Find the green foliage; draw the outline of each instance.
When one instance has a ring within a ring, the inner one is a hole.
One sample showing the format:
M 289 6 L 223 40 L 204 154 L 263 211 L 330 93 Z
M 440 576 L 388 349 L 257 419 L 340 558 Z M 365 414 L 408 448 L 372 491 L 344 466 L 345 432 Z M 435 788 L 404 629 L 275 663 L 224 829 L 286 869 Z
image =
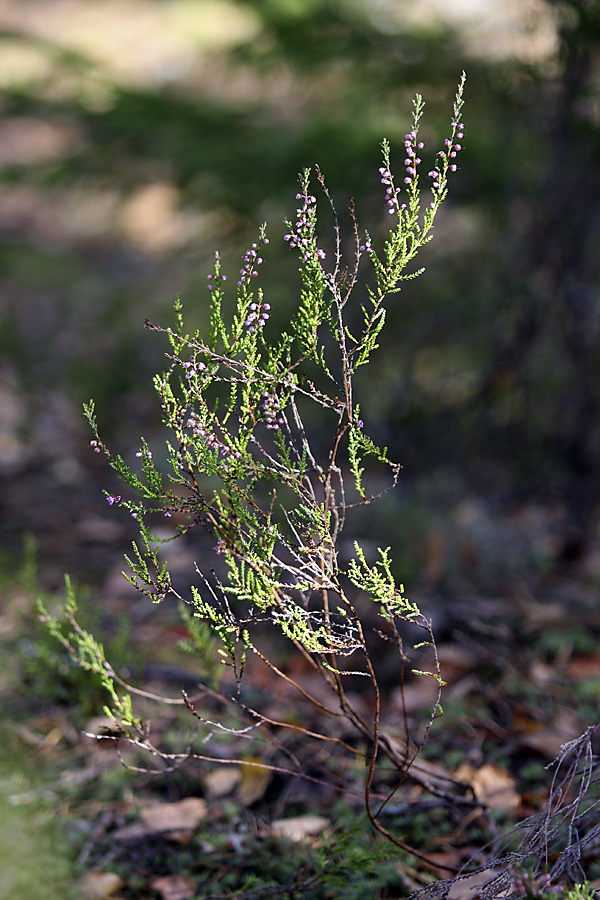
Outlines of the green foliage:
M 401 282 L 420 273 L 405 271 L 423 245 L 430 240 L 436 214 L 447 193 L 450 151 L 442 153 L 434 172 L 429 206 L 423 210 L 416 162 L 408 170 L 407 202 L 400 204 L 390 169 L 389 143 L 383 141 L 383 173 L 394 223 L 380 259 L 368 238 L 361 245 L 355 220 L 356 252 L 350 275 L 342 269 L 339 230 L 336 217 L 337 248 L 333 271 L 326 271 L 317 233 L 317 208 L 308 170 L 301 175 L 296 221 L 287 223 L 289 245 L 299 251 L 302 286 L 298 310 L 291 323 L 291 331 L 270 342 L 265 326 L 270 306 L 253 282 L 262 261 L 257 252 L 268 243 L 265 226 L 246 255 L 238 284 L 236 309 L 229 325 L 221 312 L 225 286 L 218 255 L 209 286 L 211 290 L 210 340 L 185 334 L 181 300 L 176 300 L 177 329 L 167 331 L 172 349 L 169 369 L 154 378 L 165 421 L 175 438 L 167 445 L 172 488 L 166 489 L 145 442 L 141 442 L 142 477 L 103 445 L 98 435 L 93 402 L 84 408 L 99 447 L 119 476 L 144 501 L 152 501 L 163 514 L 186 514 L 189 524 L 180 529 L 185 533 L 200 522 L 214 534 L 228 569 L 228 585 L 219 584 L 220 591 L 272 618 L 287 637 L 313 655 L 356 650 L 353 630 L 333 633 L 331 621 L 307 608 L 310 598 L 323 590 L 335 595 L 337 607 L 355 615 L 341 583 L 333 551 L 348 507 L 340 472 L 344 445 L 360 503 L 370 502 L 362 485 L 363 461 L 369 455 L 390 467 L 395 480 L 398 469 L 365 433 L 352 399 L 354 371 L 369 361 L 385 321 L 384 298 L 400 290 Z M 159 564 L 155 547 L 158 540 L 143 523 L 144 507 L 127 499 L 121 504 L 139 519 L 142 542 L 127 559 L 132 583 L 156 601 L 173 592 L 166 563 Z M 417 608 L 398 600 L 386 554 L 382 554 L 385 580 L 360 557 L 361 572 L 354 561 L 348 574 L 355 587 L 363 577 L 388 618 L 419 615 Z M 233 660 L 233 638 L 251 648 L 252 642 L 226 603 L 211 606 L 195 586 L 190 601 L 196 615 L 211 624 L 225 646 L 226 656 Z M 334 437 L 326 463 L 317 461 L 298 401 L 316 403 L 331 415 Z M 376 287 L 366 287 L 370 308 L 363 307 L 363 331 L 355 338 L 344 321 L 345 308 L 357 283 L 359 265 L 365 255 L 372 261 Z M 407 153 L 415 159 L 423 102 L 419 95 L 414 103 L 413 128 L 406 141 Z M 462 105 L 463 77 L 456 97 L 448 149 L 456 143 Z M 335 370 L 326 359 L 323 328 L 338 346 L 339 357 Z M 314 365 L 330 390 L 318 389 L 309 373 Z M 327 200 L 332 205 L 321 175 L 317 173 Z M 318 497 L 313 479 L 320 481 Z
M 383 142 L 381 176 L 391 227 L 380 251 L 369 234 L 361 235 L 352 203 L 350 210 L 351 240 L 349 259 L 334 203 L 319 169 L 315 175 L 334 222 L 334 251 L 327 263 L 310 169 L 300 175 L 296 217 L 287 223 L 286 242 L 299 258 L 300 290 L 297 308 L 287 327 L 270 334 L 271 303 L 257 280 L 269 243 L 264 224 L 243 258 L 232 315 L 225 315 L 227 285 L 218 254 L 206 284 L 211 298 L 208 337 L 186 330 L 182 300 L 175 301 L 175 327 L 166 329 L 146 321 L 146 328 L 168 336 L 167 367 L 153 378 L 168 435 L 164 473 L 154 462 L 152 451 L 143 437 L 134 463 L 110 451 L 99 435 L 93 400 L 84 406 L 95 452 L 103 452 L 130 496 L 105 495 L 111 507 L 125 509 L 138 523 L 140 535 L 127 559 L 129 583 L 154 602 L 174 598 L 181 608 L 204 675 L 213 686 L 219 682 L 216 664 L 205 663 L 209 652 L 230 668 L 237 688 L 235 699 L 222 695 L 222 702 L 253 723 L 237 732 L 224 716 L 219 724 L 183 699 L 200 722 L 224 735 L 245 733 L 258 724 L 276 728 L 294 727 L 286 720 L 274 721 L 242 699 L 241 683 L 250 654 L 295 688 L 321 714 L 346 717 L 360 736 L 366 764 L 366 808 L 371 823 L 389 837 L 371 806 L 371 787 L 380 754 L 404 773 L 412 763 L 401 744 L 380 740 L 380 696 L 377 661 L 366 639 L 366 621 L 373 611 L 384 619 L 387 633 L 375 632 L 393 645 L 403 664 L 407 659 L 399 627 L 402 622 L 421 627 L 427 636 L 415 649 L 432 647 L 431 626 L 417 606 L 406 599 L 393 574 L 389 548 L 378 550 L 379 559 L 372 564 L 358 542 L 347 569 L 339 562 L 340 540 L 349 510 L 366 507 L 379 495 L 366 491 L 365 468 L 390 489 L 396 484 L 400 468 L 368 434 L 354 395 L 354 375 L 371 361 L 384 327 L 388 300 L 422 271 L 411 268 L 417 254 L 429 241 L 462 138 L 463 73 L 455 99 L 449 135 L 428 172 L 429 186 L 423 190 L 418 172 L 424 145 L 418 134 L 424 105 L 419 95 L 414 102 L 412 127 L 404 140 L 405 167 L 404 194 L 395 184 L 388 141 Z M 75 595 L 67 578 L 67 597 L 61 621 L 39 605 L 45 624 L 77 664 L 96 677 L 111 698 L 106 711 L 138 746 L 144 746 L 146 731 L 133 710 L 130 690 L 108 661 L 102 645 L 78 622 Z M 284 637 L 332 693 L 334 711 L 284 673 L 263 648 L 263 635 L 271 629 Z M 213 544 L 216 559 L 197 562 L 188 587 L 171 577 L 166 546 L 171 540 L 192 541 L 196 529 L 204 530 Z M 374 701 L 368 717 L 358 709 L 344 687 L 346 675 L 366 678 Z M 327 729 L 303 731 L 307 736 L 351 748 Z M 168 539 L 152 527 L 159 516 L 177 522 Z M 322 417 L 331 434 L 326 445 L 313 423 Z M 413 669 L 442 683 L 436 658 L 437 671 Z M 352 668 L 341 668 L 342 657 L 352 657 Z M 437 696 L 430 718 L 440 710 Z
M 566 900 L 594 900 L 596 893 L 595 891 L 588 882 L 584 882 L 573 885 L 575 886 L 565 894 Z
M 35 541 L 31 535 L 25 535 L 22 563 L 13 583 L 5 587 L 8 596 L 11 589 L 23 594 L 25 606 L 18 612 L 22 636 L 15 646 L 16 664 L 15 677 L 37 701 L 47 705 L 70 706 L 81 725 L 96 712 L 105 694 L 105 688 L 99 679 L 90 679 L 85 668 L 76 663 L 64 647 L 57 644 L 54 628 L 50 628 L 42 610 L 63 608 L 60 618 L 64 618 L 65 606 L 73 611 L 70 601 L 65 602 L 58 594 L 45 590 L 39 583 Z M 125 666 L 133 673 L 139 666 L 139 652 L 132 648 L 130 622 L 123 616 L 108 638 L 108 654 L 115 664 Z M 79 595 L 76 609 L 78 620 L 86 623 L 86 629 L 97 631 L 103 626 L 101 611 L 93 601 L 89 591 L 78 588 Z M 69 594 L 74 598 L 74 588 L 69 582 Z
M 180 649 L 194 656 L 201 668 L 205 672 L 209 686 L 214 690 L 218 689 L 222 671 L 219 665 L 219 641 L 209 622 L 193 614 L 185 604 L 181 603 L 179 607 L 179 612 L 188 632 L 188 638 L 180 641 L 178 645 Z
M 418 607 L 404 598 L 402 586 L 397 587 L 391 569 L 391 561 L 389 557 L 390 548 L 378 549 L 381 559 L 371 567 L 367 563 L 362 549 L 356 541 L 354 545 L 358 561 L 351 559 L 348 572 L 348 576 L 355 587 L 365 591 L 374 602 L 380 605 L 381 613 L 388 621 L 392 621 L 396 616 L 414 618 L 420 614 Z
M 115 684 L 116 676 L 112 667 L 108 662 L 102 645 L 85 629 L 80 625 L 76 618 L 78 610 L 74 591 L 70 580 L 67 575 L 65 579 L 66 591 L 66 599 L 62 617 L 58 618 L 50 614 L 42 598 L 38 598 L 37 604 L 40 617 L 51 635 L 59 641 L 67 652 L 71 660 L 84 670 L 96 676 L 104 689 L 108 693 L 112 706 L 104 706 L 105 713 L 127 732 L 133 729 L 141 731 L 141 722 L 133 715 L 131 696 L 126 691 L 119 693 Z

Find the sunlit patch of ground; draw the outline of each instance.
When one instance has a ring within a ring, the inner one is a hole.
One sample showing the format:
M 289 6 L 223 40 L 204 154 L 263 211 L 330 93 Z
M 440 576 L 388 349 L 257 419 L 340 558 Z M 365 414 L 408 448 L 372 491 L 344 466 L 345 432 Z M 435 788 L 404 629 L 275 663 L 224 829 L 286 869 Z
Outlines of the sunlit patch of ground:
M 304 120 L 307 111 L 328 97 L 341 96 L 346 76 L 342 66 L 302 74 L 292 71 L 284 59 L 264 72 L 230 59 L 230 51 L 237 45 L 259 39 L 269 41 L 253 11 L 230 0 L 69 0 L 5 0 L 0 5 L 0 27 L 13 34 L 0 40 L 0 86 L 24 88 L 51 102 L 71 101 L 93 110 L 110 109 L 118 87 L 155 90 L 165 87 L 192 98 L 206 98 L 236 109 L 259 106 L 276 127 L 291 128 Z M 152 178 L 132 194 L 92 184 L 52 193 L 35 185 L 7 187 L 0 205 L 0 224 L 10 231 L 28 231 L 34 239 L 53 244 L 111 236 L 151 255 L 160 255 L 198 241 L 216 225 L 214 212 L 182 210 L 182 197 L 168 177 Z M 457 28 L 467 54 L 494 58 L 513 55 L 529 63 L 550 57 L 556 50 L 556 30 L 548 6 L 540 0 L 380 0 L 376 3 L 356 3 L 347 8 L 384 31 L 436 28 L 441 22 Z M 0 168 L 43 164 L 84 151 L 90 138 L 75 120 L 18 116 L 0 121 Z
M 411 0 L 381 0 L 372 6 L 372 19 L 384 30 L 415 28 L 429 29 L 443 22 L 458 30 L 462 45 L 468 56 L 489 59 L 515 58 L 527 64 L 542 62 L 554 56 L 558 47 L 556 25 L 549 5 L 541 0 L 420 0 L 419 4 Z
M 230 0 L 171 0 L 159 4 L 145 0 L 45 0 L 44 4 L 30 0 L 6 0 L 0 7 L 0 26 L 23 36 L 23 44 L 10 43 L 3 51 L 0 66 L 0 81 L 5 83 L 48 75 L 47 44 L 81 54 L 100 67 L 107 77 L 118 83 L 132 86 L 191 85 L 202 90 L 202 75 L 211 72 L 204 64 L 208 55 L 212 65 L 215 55 L 258 38 L 261 24 L 251 10 Z M 419 0 L 382 0 L 376 3 L 353 4 L 353 9 L 383 31 L 403 31 L 408 28 L 429 29 L 443 23 L 458 28 L 466 54 L 488 58 L 515 57 L 527 63 L 535 63 L 551 57 L 557 50 L 556 26 L 550 8 L 543 0 Z M 242 69 L 243 80 L 254 81 L 251 72 Z M 277 78 L 271 88 L 282 86 Z
M 141 0 L 49 0 L 41 4 L 25 0 L 7 0 L 0 9 L 0 22 L 4 28 L 12 28 L 30 37 L 81 53 L 102 66 L 120 83 L 132 85 L 157 85 L 183 79 L 204 52 L 225 49 L 252 38 L 258 26 L 256 19 L 249 11 L 227 0 L 206 0 L 202 2 L 179 0 L 158 4 Z

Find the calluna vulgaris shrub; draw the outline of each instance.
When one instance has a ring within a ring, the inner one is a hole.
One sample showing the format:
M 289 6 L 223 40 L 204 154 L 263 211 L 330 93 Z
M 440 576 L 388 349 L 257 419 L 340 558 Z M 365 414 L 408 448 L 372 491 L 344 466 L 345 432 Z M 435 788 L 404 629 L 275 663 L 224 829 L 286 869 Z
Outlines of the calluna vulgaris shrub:
M 463 75 L 456 94 L 449 132 L 422 185 L 424 145 L 418 134 L 424 100 L 415 96 L 412 126 L 404 141 L 404 169 L 398 186 L 390 168 L 390 144 L 383 140 L 381 175 L 390 230 L 380 249 L 368 233 L 361 234 L 351 205 L 352 247 L 346 262 L 336 211 L 320 170 L 315 174 L 324 200 L 333 213 L 333 252 L 326 255 L 319 240 L 317 207 L 309 169 L 300 176 L 295 220 L 287 223 L 285 241 L 300 260 L 299 303 L 286 331 L 273 335 L 269 326 L 270 305 L 258 278 L 269 241 L 264 225 L 244 258 L 235 289 L 236 306 L 231 320 L 222 311 L 229 285 L 218 255 L 208 281 L 210 324 L 208 336 L 186 333 L 181 301 L 175 303 L 175 328 L 163 328 L 146 321 L 147 328 L 167 335 L 170 346 L 167 369 L 153 379 L 168 432 L 168 472 L 160 472 L 144 439 L 133 466 L 110 451 L 99 435 L 93 401 L 84 410 L 94 435 L 91 447 L 104 455 L 127 487 L 127 496 L 107 495 L 107 502 L 136 518 L 141 535 L 127 559 L 130 583 L 154 603 L 177 600 L 208 677 L 195 698 L 181 700 L 211 734 L 277 736 L 277 746 L 283 747 L 282 729 L 364 759 L 366 809 L 373 825 L 404 847 L 379 820 L 384 803 L 372 790 L 380 761 L 398 776 L 389 796 L 407 773 L 433 791 L 437 786 L 416 759 L 420 745 L 382 732 L 378 640 L 386 654 L 397 652 L 399 673 L 408 661 L 414 674 L 434 679 L 439 691 L 429 721 L 438 713 L 441 678 L 429 621 L 394 581 L 390 548 L 378 548 L 375 558 L 357 543 L 348 562 L 339 553 L 348 511 L 373 501 L 362 478 L 367 461 L 388 471 L 388 488 L 395 486 L 400 468 L 370 437 L 354 394 L 354 378 L 372 357 L 385 324 L 387 302 L 422 271 L 410 267 L 421 248 L 431 240 L 436 217 L 445 198 L 463 138 Z M 78 624 L 75 596 L 67 579 L 66 617 L 59 621 L 43 609 L 41 615 L 78 664 L 99 675 L 110 696 L 108 711 L 120 728 L 120 737 L 156 753 L 149 731 L 134 712 L 131 696 L 140 693 L 117 676 L 96 639 Z M 199 527 L 210 534 L 216 556 L 196 565 L 186 592 L 176 585 L 161 554 L 166 538 L 155 535 L 150 524 L 159 514 L 177 521 L 172 540 L 187 539 Z M 253 656 L 297 694 L 300 709 L 312 704 L 310 726 L 293 710 L 281 721 L 249 699 L 242 687 L 246 661 Z M 269 628 L 281 633 L 330 693 L 330 703 L 276 664 L 269 649 Z M 285 754 L 250 764 L 298 772 Z M 406 623 L 422 628 L 423 640 L 407 650 L 403 636 Z M 232 671 L 220 691 L 216 659 Z M 358 678 L 368 681 L 369 702 L 359 702 Z M 199 754 L 190 747 L 186 755 L 221 761 L 218 752 Z M 411 659 L 421 651 L 430 662 L 420 671 Z M 328 446 L 324 449 L 323 424 L 330 426 Z M 238 729 L 232 726 L 232 711 L 242 720 Z

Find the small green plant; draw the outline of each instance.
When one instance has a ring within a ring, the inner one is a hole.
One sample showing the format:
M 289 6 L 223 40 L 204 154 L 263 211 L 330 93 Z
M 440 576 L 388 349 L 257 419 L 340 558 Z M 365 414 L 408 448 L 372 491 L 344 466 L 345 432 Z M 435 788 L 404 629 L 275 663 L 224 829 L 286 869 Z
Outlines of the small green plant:
M 15 575 L 2 583 L 8 607 L 13 609 L 19 625 L 19 636 L 7 650 L 14 653 L 14 666 L 7 667 L 13 681 L 26 688 L 37 704 L 67 706 L 73 710 L 79 723 L 83 724 L 98 708 L 105 690 L 100 679 L 94 682 L 74 660 L 58 646 L 52 634 L 36 615 L 36 606 L 56 610 L 65 604 L 60 592 L 52 592 L 44 589 L 39 582 L 35 542 L 32 535 L 24 535 L 21 567 Z M 125 667 L 131 672 L 137 667 L 138 661 L 131 646 L 129 621 L 123 618 L 112 632 L 108 644 L 110 657 L 117 665 Z M 79 589 L 78 601 L 79 616 L 88 628 L 99 629 L 102 623 L 102 615 L 98 605 L 93 603 L 89 591 Z M 18 702 L 19 714 L 31 711 Z M 69 583 L 69 594 L 74 598 L 74 590 Z
M 594 900 L 596 893 L 589 883 L 589 882 L 574 884 L 574 887 L 566 893 L 566 900 Z
M 594 900 L 596 893 L 588 882 L 575 883 L 571 889 L 567 889 L 563 884 L 554 882 L 548 874 L 544 874 L 537 877 L 530 875 L 520 876 L 515 884 L 518 894 L 527 900 Z
M 352 204 L 350 208 L 351 237 L 347 243 L 321 171 L 315 174 L 333 222 L 332 250 L 324 251 L 310 170 L 300 176 L 296 215 L 287 225 L 286 243 L 299 257 L 299 302 L 287 329 L 274 334 L 270 324 L 271 306 L 258 280 L 269 241 L 264 225 L 245 255 L 236 285 L 234 314 L 226 316 L 228 283 L 218 253 L 206 283 L 211 305 L 209 335 L 186 332 L 182 302 L 175 302 L 175 328 L 165 328 L 146 322 L 147 329 L 168 336 L 168 365 L 154 380 L 168 434 L 165 472 L 156 464 L 150 445 L 142 438 L 135 463 L 113 453 L 100 438 L 93 401 L 85 406 L 94 451 L 103 453 L 126 486 L 127 496 L 105 495 L 109 505 L 125 510 L 138 521 L 140 537 L 126 558 L 130 584 L 156 604 L 172 599 L 182 606 L 192 645 L 204 663 L 207 683 L 197 699 L 182 698 L 207 734 L 273 741 L 281 759 L 245 763 L 282 772 L 299 772 L 282 744 L 281 733 L 290 732 L 363 760 L 365 804 L 371 823 L 400 847 L 408 849 L 380 820 L 387 803 L 408 773 L 431 791 L 443 792 L 415 762 L 434 718 L 439 714 L 442 682 L 430 622 L 396 581 L 390 548 L 382 547 L 373 555 L 357 543 L 348 559 L 341 541 L 348 511 L 370 504 L 382 491 L 369 489 L 371 471 L 377 470 L 378 485 L 387 472 L 387 491 L 395 486 L 401 469 L 367 433 L 369 407 L 356 401 L 355 379 L 361 367 L 370 364 L 386 320 L 386 306 L 407 282 L 423 272 L 412 265 L 422 247 L 429 243 L 463 139 L 463 74 L 456 94 L 449 133 L 430 167 L 426 190 L 419 175 L 424 146 L 418 133 L 424 105 L 418 94 L 414 102 L 412 127 L 405 137 L 402 185 L 396 187 L 387 140 L 382 143 L 381 179 L 390 226 L 380 250 L 369 233 L 361 234 Z M 117 675 L 97 640 L 78 623 L 75 596 L 68 582 L 64 619 L 40 611 L 49 628 L 80 665 L 99 676 L 111 700 L 107 710 L 131 742 L 158 753 L 131 700 L 136 691 Z M 407 663 L 416 677 L 432 678 L 438 689 L 427 727 L 415 745 L 408 734 L 393 740 L 383 732 L 378 649 L 375 640 L 398 655 L 400 674 Z M 244 674 L 251 658 L 298 698 L 287 716 L 265 710 L 245 687 Z M 197 549 L 196 530 L 207 532 L 215 555 L 198 560 L 185 591 L 171 578 L 168 561 L 168 542 L 181 539 Z M 285 671 L 273 657 L 273 631 L 295 650 L 307 670 L 320 679 L 331 700 Z M 157 516 L 177 522 L 168 540 L 154 533 Z M 346 685 L 363 679 L 368 702 L 360 704 Z M 420 627 L 424 639 L 406 648 L 406 625 Z M 323 727 L 303 725 L 303 709 L 310 708 Z M 224 755 L 187 751 L 187 755 L 224 762 Z M 215 695 L 225 711 L 221 719 L 214 719 Z M 224 687 L 218 688 L 222 665 L 230 672 Z M 212 704 L 210 716 L 200 705 L 208 697 Z M 233 727 L 232 712 L 242 724 Z

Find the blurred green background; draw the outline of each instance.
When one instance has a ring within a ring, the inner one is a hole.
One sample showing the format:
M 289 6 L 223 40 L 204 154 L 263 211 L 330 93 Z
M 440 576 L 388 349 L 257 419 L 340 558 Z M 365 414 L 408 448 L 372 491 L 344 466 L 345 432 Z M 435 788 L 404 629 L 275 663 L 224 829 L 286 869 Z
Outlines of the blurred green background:
M 380 237 L 386 222 L 378 172 L 380 140 L 390 138 L 397 170 L 402 171 L 402 144 L 416 90 L 427 100 L 424 135 L 431 159 L 446 135 L 454 90 L 463 67 L 467 72 L 464 151 L 433 241 L 422 259 L 428 272 L 392 300 L 381 352 L 361 385 L 367 426 L 404 465 L 401 488 L 387 515 L 406 524 L 397 536 L 414 541 L 405 561 L 414 579 L 425 563 L 421 527 L 435 507 L 454 509 L 467 496 L 498 504 L 541 503 L 561 532 L 552 549 L 555 559 L 580 556 L 594 537 L 600 492 L 598 236 L 600 188 L 600 7 L 589 0 L 83 0 L 6 0 L 0 10 L 0 483 L 3 553 L 9 566 L 26 530 L 36 535 L 48 585 L 60 584 L 65 567 L 93 580 L 103 577 L 104 555 L 97 548 L 122 539 L 98 489 L 113 485 L 103 463 L 90 453 L 80 404 L 95 397 L 104 438 L 125 455 L 137 447 L 140 432 L 153 439 L 160 420 L 150 381 L 165 349 L 158 336 L 143 331 L 144 317 L 169 325 L 173 298 L 181 293 L 191 324 L 203 326 L 207 308 L 206 278 L 216 248 L 231 274 L 261 221 L 269 221 L 271 241 L 262 278 L 273 308 L 273 330 L 295 303 L 295 261 L 283 241 L 283 218 L 294 214 L 297 172 L 318 162 L 341 211 L 354 196 L 360 224 Z

